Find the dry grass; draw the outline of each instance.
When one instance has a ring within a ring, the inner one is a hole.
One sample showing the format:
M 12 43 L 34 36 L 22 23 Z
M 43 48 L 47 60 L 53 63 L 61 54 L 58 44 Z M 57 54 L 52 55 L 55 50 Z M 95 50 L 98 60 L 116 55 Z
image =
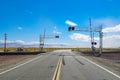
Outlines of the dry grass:
M 70 49 L 74 49 L 72 48 L 44 48 L 43 51 L 48 52 L 49 51 L 60 50 L 63 49 L 61 50 Z M 34 52 L 39 51 L 39 48 L 23 48 L 23 51 L 26 52 Z M 17 48 L 7 48 L 7 52 L 17 52 Z M 0 52 L 4 52 L 4 49 L 2 48 L 0 48 Z
M 103 48 L 103 53 L 109 52 L 113 52 L 120 53 L 120 48 Z M 92 52 L 91 48 L 73 48 L 72 50 L 74 51 L 83 52 Z M 96 48 L 96 52 L 99 52 L 99 48 Z
M 85 52 L 92 52 L 91 49 L 92 48 L 44 48 L 43 51 L 48 52 L 48 51 L 61 50 L 71 49 L 72 51 Z M 105 48 L 104 47 L 103 52 L 120 52 L 120 48 Z M 26 52 L 32 52 L 39 51 L 39 48 L 23 48 L 23 51 Z M 17 48 L 7 48 L 7 51 L 10 52 L 17 52 Z M 5 50 L 2 48 L 0 48 L 0 52 L 3 52 Z M 97 47 L 96 49 L 97 53 L 99 50 Z
M 37 48 L 23 48 L 23 51 L 26 52 L 32 52 L 39 51 L 39 49 Z M 17 52 L 17 48 L 7 48 L 7 52 Z M 0 48 L 0 52 L 4 52 L 4 48 Z

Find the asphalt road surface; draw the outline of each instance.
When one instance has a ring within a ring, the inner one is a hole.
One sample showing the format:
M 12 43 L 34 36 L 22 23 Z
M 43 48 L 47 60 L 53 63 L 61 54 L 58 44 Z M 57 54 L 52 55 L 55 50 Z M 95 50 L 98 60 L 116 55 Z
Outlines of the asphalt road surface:
M 46 53 L 40 56 L 38 56 L 34 58 L 27 61 L 25 61 L 20 64 L 8 69 L 0 71 L 0 80 L 120 80 L 120 75 L 118 75 L 114 73 L 100 65 L 95 63 L 84 57 L 79 55 L 77 55 L 69 50 L 57 50 L 59 51 L 49 52 L 51 53 Z

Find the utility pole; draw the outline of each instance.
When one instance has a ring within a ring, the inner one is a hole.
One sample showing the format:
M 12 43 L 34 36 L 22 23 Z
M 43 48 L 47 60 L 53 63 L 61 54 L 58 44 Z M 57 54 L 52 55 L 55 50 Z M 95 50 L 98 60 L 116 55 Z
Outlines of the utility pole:
M 59 36 L 57 35 L 53 36 L 55 35 L 40 35 L 40 47 L 39 47 L 41 52 L 42 50 L 43 52 L 44 42 L 45 38 L 50 39 L 59 38 Z
M 7 38 L 7 34 L 5 32 L 4 37 L 4 52 L 6 52 L 6 44 Z

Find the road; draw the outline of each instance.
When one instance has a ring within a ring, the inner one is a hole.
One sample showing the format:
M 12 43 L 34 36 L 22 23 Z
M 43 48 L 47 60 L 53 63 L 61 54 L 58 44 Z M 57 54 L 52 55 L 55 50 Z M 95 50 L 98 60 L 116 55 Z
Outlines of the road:
M 69 50 L 59 50 L 57 51 L 46 53 L 42 55 L 22 63 L 11 68 L 7 69 L 3 71 L 0 71 L 0 80 L 120 80 L 120 76 L 97 64 L 92 61 L 91 61 L 80 55 L 77 55 Z

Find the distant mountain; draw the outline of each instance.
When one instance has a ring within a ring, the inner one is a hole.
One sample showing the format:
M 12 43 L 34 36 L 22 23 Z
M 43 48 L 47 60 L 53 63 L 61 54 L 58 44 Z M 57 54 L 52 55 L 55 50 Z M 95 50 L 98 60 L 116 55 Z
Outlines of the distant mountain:
M 22 44 L 14 43 L 7 43 L 7 45 L 5 46 L 10 47 L 19 47 L 24 46 Z M 0 47 L 4 47 L 4 43 L 0 43 Z
M 39 47 L 39 44 L 29 44 L 31 45 L 27 44 L 28 45 L 17 43 L 7 43 L 7 47 Z M 45 47 L 68 47 L 68 45 L 62 44 L 50 44 L 48 43 L 43 46 Z M 0 47 L 4 47 L 4 43 L 0 43 Z

